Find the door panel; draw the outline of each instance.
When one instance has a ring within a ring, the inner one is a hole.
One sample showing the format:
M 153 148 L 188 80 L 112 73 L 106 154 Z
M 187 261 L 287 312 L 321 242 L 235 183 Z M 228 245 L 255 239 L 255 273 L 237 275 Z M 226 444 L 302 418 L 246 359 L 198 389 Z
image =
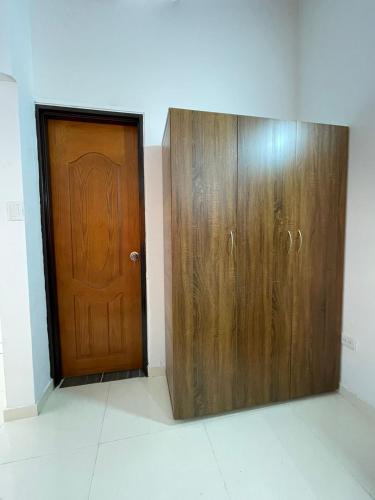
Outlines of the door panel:
M 175 328 L 178 336 L 175 341 L 179 362 L 175 369 L 179 387 L 184 387 L 186 392 L 176 398 L 175 413 L 179 418 L 213 413 L 231 409 L 233 405 L 233 374 L 235 363 L 235 337 L 236 333 L 235 298 L 236 281 L 235 272 L 236 193 L 237 187 L 237 116 L 179 110 L 171 110 L 172 189 L 172 213 L 176 218 L 172 221 L 173 247 L 173 285 L 175 292 L 174 303 L 177 307 Z
M 342 304 L 345 204 L 347 164 L 348 129 L 344 127 L 303 123 L 297 123 L 297 151 L 296 178 L 298 182 L 297 217 L 295 257 L 291 387 L 291 396 L 296 397 L 338 389 L 340 366 L 340 348 Z
M 138 368 L 142 367 L 140 262 L 130 262 L 129 255 L 131 251 L 140 251 L 137 128 L 130 126 L 59 120 L 48 120 L 48 140 L 51 183 L 52 207 L 61 351 L 63 376 Z
M 238 407 L 262 404 L 289 398 L 292 289 L 292 252 L 293 212 L 295 204 L 295 179 L 294 175 L 295 155 L 296 123 L 276 120 L 247 117 L 239 117 L 237 232 L 238 236 L 237 267 L 238 284 L 237 305 Z
M 119 172 L 120 166 L 112 162 L 109 158 L 97 153 L 89 153 L 70 163 L 68 170 L 69 180 L 71 226 L 72 238 L 72 270 L 73 278 L 95 288 L 103 288 L 119 275 L 121 261 L 118 226 L 120 217 L 119 210 Z M 95 213 L 95 223 L 91 223 L 90 215 Z

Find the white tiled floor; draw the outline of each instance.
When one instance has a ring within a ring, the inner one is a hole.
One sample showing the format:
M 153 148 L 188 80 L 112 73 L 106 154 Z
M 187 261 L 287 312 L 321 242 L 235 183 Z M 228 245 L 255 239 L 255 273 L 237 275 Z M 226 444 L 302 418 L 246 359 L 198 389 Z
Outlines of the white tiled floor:
M 215 417 L 180 423 L 173 421 L 165 377 L 137 379 L 62 389 L 53 392 L 39 417 L 6 423 L 0 429 L 0 499 L 5 500 L 60 500 L 90 499 L 169 500 L 221 499 L 242 500 L 305 500 L 316 499 L 339 500 L 358 500 L 375 498 L 375 413 L 367 412 L 337 394 L 318 397 Z

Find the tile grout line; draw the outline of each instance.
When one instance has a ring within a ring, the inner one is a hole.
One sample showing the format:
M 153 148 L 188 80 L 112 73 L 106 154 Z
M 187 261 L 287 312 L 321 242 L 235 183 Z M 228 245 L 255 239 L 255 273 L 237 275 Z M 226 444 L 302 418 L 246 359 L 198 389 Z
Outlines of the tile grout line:
M 9 465 L 18 463 L 19 462 L 26 462 L 26 461 L 39 459 L 56 456 L 59 454 L 59 451 L 55 450 L 56 451 L 44 453 L 36 455 L 32 455 L 28 457 L 20 458 L 3 462 L 0 462 L 0 468 L 5 465 Z M 63 454 L 72 454 L 91 448 L 95 446 L 95 444 L 88 445 L 80 446 L 81 447 L 69 449 L 64 451 Z M 0 500 L 2 500 L 1 498 L 0 496 Z
M 351 469 L 340 460 L 340 462 L 344 468 L 348 471 L 355 480 L 370 497 L 371 499 L 375 500 L 375 497 L 372 492 L 368 490 L 367 486 L 363 485 L 360 481 L 354 474 Z M 356 403 L 349 398 L 348 398 L 343 394 L 338 391 L 336 394 L 346 402 L 351 405 L 351 406 L 356 412 L 356 413 L 360 415 L 367 420 L 367 416 L 363 415 L 362 412 L 361 408 L 360 408 L 355 404 Z
M 290 459 L 295 471 L 299 473 L 306 483 L 309 491 L 312 495 L 316 496 L 314 489 L 310 483 L 310 481 L 306 478 L 305 474 L 300 466 L 299 462 L 296 462 L 293 457 L 289 451 L 289 447 L 286 447 L 282 440 L 269 422 L 265 421 L 267 427 L 273 436 L 287 456 Z M 314 437 L 314 433 L 310 429 L 308 425 L 297 415 L 297 416 L 301 421 L 306 428 L 308 433 L 312 434 Z M 295 415 L 291 407 L 291 402 L 289 401 L 284 404 L 290 411 L 290 415 Z M 325 451 L 329 451 L 324 445 Z
M 99 442 L 100 445 L 104 445 L 114 443 L 121 441 L 130 440 L 142 437 L 153 435 L 157 435 L 167 433 L 182 427 L 189 426 L 195 426 L 202 425 L 204 422 L 191 422 L 193 423 L 181 424 L 175 424 L 165 429 L 159 429 L 161 430 L 143 432 L 139 434 L 137 434 L 115 438 L 104 440 Z
M 312 426 L 307 423 L 292 407 L 290 404 L 290 409 L 292 413 L 297 419 L 301 421 L 304 426 L 318 441 L 322 445 L 324 449 L 329 455 L 333 455 L 330 449 L 321 437 L 318 431 L 313 429 Z M 355 481 L 364 492 L 369 495 L 370 498 L 375 500 L 375 498 L 371 492 L 367 488 L 354 474 L 350 467 L 338 456 L 337 461 L 343 471 L 349 474 L 351 478 Z M 279 437 L 275 433 L 276 437 L 282 445 L 284 447 Z
M 206 423 L 203 422 L 203 426 L 209 443 L 210 448 L 212 453 L 221 478 L 228 498 L 230 500 L 231 498 L 224 476 L 219 464 L 213 445 L 206 426 Z
M 307 424 L 303 418 L 295 411 L 291 408 L 293 415 L 299 419 L 312 435 L 316 438 L 326 451 L 328 454 L 333 455 L 329 448 L 324 441 L 317 430 L 313 429 L 311 425 Z M 342 470 L 349 474 L 352 478 L 360 487 L 365 493 L 369 495 L 371 499 L 375 498 L 372 494 L 367 488 L 354 474 L 351 468 L 342 460 L 340 456 L 337 459 L 337 463 L 341 466 Z
M 109 397 L 111 383 L 109 383 L 108 386 L 105 404 L 105 408 L 104 410 L 100 428 L 98 439 L 97 448 L 91 477 L 90 482 L 87 499 L 89 500 L 91 495 L 93 482 L 98 458 L 100 443 L 105 417 L 107 412 Z

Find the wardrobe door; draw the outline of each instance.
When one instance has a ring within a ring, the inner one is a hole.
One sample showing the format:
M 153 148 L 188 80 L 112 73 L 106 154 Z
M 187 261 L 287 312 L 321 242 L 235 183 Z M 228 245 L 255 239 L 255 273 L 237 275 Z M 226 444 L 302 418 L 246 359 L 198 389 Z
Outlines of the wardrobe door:
M 296 176 L 298 180 L 298 214 L 297 218 L 295 258 L 291 386 L 291 397 L 295 397 L 335 390 L 339 386 L 341 321 L 342 311 L 344 239 L 346 181 L 347 169 L 348 130 L 344 127 L 303 123 L 297 123 L 297 153 Z
M 236 208 L 237 190 L 237 116 L 173 109 L 171 113 L 171 167 L 172 189 L 172 244 L 174 341 L 174 414 L 178 419 L 233 409 L 233 373 L 235 364 L 236 332 L 235 304 L 236 300 L 235 259 Z
M 261 118 L 239 117 L 238 146 L 237 273 L 238 277 L 237 306 L 237 329 L 238 383 L 237 406 L 241 407 L 288 399 L 290 394 L 290 358 L 292 303 L 292 247 L 293 217 L 295 185 L 295 155 L 296 123 Z

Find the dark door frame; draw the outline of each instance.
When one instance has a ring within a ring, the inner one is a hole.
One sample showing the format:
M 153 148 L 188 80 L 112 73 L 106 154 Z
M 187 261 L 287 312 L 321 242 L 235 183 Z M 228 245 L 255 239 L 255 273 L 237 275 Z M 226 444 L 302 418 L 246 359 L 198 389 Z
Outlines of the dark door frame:
M 57 300 L 57 290 L 51 201 L 51 181 L 50 177 L 47 124 L 49 119 L 56 119 L 113 124 L 132 125 L 137 126 L 138 138 L 139 201 L 140 205 L 140 236 L 141 246 L 140 250 L 141 274 L 141 309 L 142 313 L 141 322 L 143 355 L 142 366 L 144 373 L 148 376 L 147 331 L 146 276 L 145 229 L 144 176 L 143 141 L 143 115 L 126 113 L 93 110 L 37 104 L 35 109 L 39 165 L 39 179 L 44 266 L 47 310 L 47 320 L 51 374 L 55 385 L 59 384 L 62 378 L 60 339 Z

